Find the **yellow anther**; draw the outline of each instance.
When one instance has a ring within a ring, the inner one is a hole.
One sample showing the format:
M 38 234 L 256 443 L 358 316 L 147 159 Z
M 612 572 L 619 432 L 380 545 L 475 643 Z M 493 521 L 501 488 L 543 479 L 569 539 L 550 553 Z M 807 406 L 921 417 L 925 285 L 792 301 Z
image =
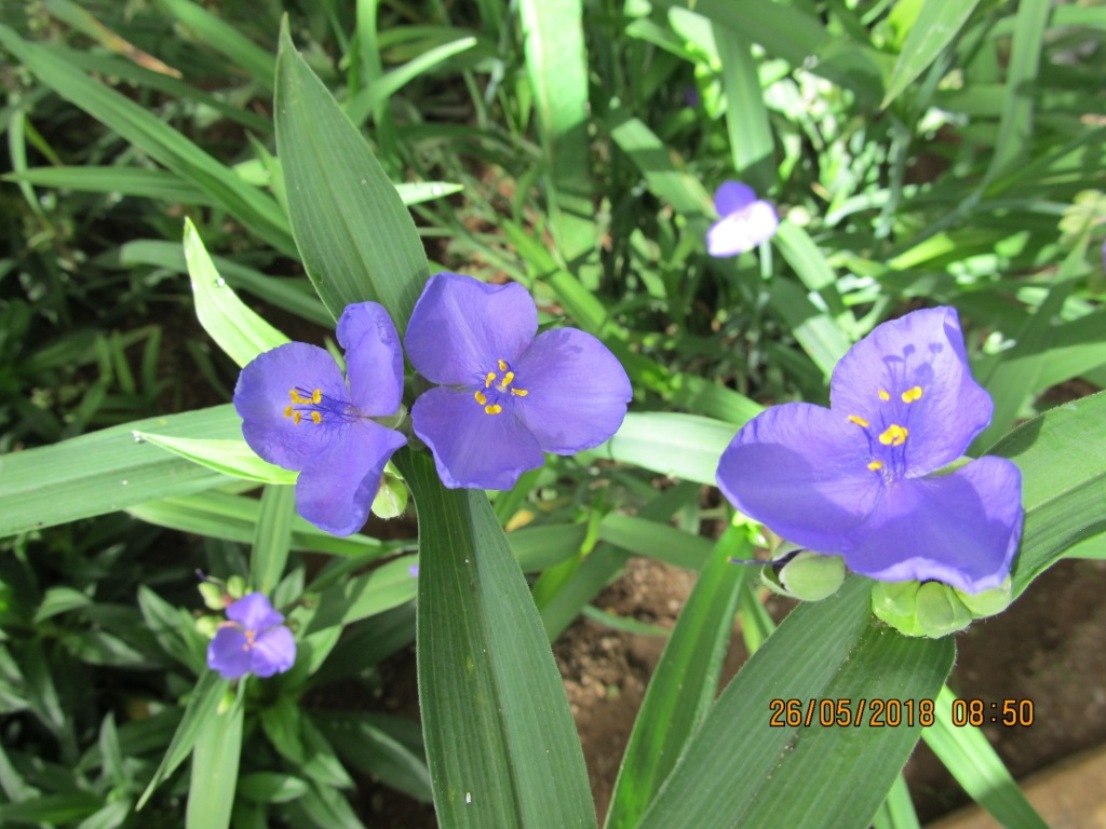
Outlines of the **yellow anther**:
M 901 398 L 903 402 L 908 404 L 920 399 L 924 393 L 920 386 L 915 386 L 901 393 Z
M 861 417 L 855 415 L 851 415 L 847 417 L 849 421 L 864 428 L 866 428 L 870 425 L 869 421 Z
M 311 398 L 311 402 L 316 405 L 320 403 L 322 398 L 321 389 L 315 389 L 312 394 Z
M 867 468 L 871 471 L 876 471 L 880 470 L 883 466 L 882 462 L 878 460 L 874 460 L 867 464 Z
M 511 384 L 515 376 L 514 371 L 507 371 L 504 375 L 498 387 L 501 391 L 505 391 Z
M 498 414 L 502 412 L 502 406 L 497 404 L 487 405 L 484 408 L 485 412 L 490 415 L 494 415 Z
M 500 371 L 508 371 L 508 363 L 500 358 L 497 362 L 498 367 Z
M 486 395 L 482 392 L 478 390 L 474 394 L 474 399 L 481 405 L 487 404 L 487 399 Z
M 494 380 L 495 380 L 497 375 L 493 372 L 488 372 L 485 379 L 485 388 L 489 388 Z
M 284 417 L 292 417 L 294 409 L 292 405 L 288 405 L 284 411 Z
M 528 390 L 521 389 L 517 388 L 511 388 L 511 395 L 517 396 L 524 397 L 528 395 Z
M 302 420 L 302 414 L 298 411 L 294 411 L 292 414 L 293 421 L 295 425 L 299 425 Z
M 886 390 L 880 389 L 878 392 L 879 399 L 885 402 L 890 400 L 890 394 Z
M 901 446 L 906 440 L 909 432 L 906 428 L 896 424 L 892 424 L 884 432 L 880 434 L 878 439 L 881 444 L 891 446 Z
M 317 424 L 321 423 L 322 415 L 317 411 L 311 411 L 311 419 L 313 423 Z

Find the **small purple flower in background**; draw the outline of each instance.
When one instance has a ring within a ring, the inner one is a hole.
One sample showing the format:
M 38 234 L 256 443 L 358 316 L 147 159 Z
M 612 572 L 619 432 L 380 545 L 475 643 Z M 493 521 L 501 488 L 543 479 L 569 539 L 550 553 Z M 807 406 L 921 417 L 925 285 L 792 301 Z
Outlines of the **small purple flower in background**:
M 1000 585 L 1008 574 L 1022 533 L 1021 473 L 1011 461 L 991 456 L 975 460 L 947 475 L 932 475 L 957 459 L 992 419 L 992 399 L 970 376 L 957 311 L 948 307 L 917 311 L 877 327 L 846 354 L 832 374 L 830 409 L 803 403 L 790 403 L 770 408 L 745 425 L 723 453 L 716 476 L 721 489 L 734 506 L 788 540 L 816 552 L 841 555 L 852 571 L 885 581 L 935 580 L 973 594 Z
M 273 609 L 269 599 L 262 593 L 249 593 L 229 606 L 225 612 L 229 621 L 222 623 L 208 647 L 207 658 L 208 666 L 219 673 L 225 679 L 238 679 L 250 672 L 262 678 L 287 671 L 294 664 L 296 656 L 296 643 L 291 631 L 283 625 L 284 616 Z
M 597 446 L 617 432 L 633 394 L 627 375 L 614 355 L 594 336 L 568 327 L 537 334 L 537 309 L 527 290 L 518 284 L 492 285 L 455 273 L 438 273 L 430 279 L 411 316 L 405 339 L 408 357 L 421 375 L 439 386 L 420 395 L 412 409 L 413 431 L 432 449 L 440 479 L 449 488 L 510 489 L 524 471 L 542 466 L 545 452 L 570 454 Z
M 742 182 L 727 180 L 717 190 L 714 197 L 715 208 L 721 218 L 709 228 L 706 238 L 709 255 L 717 257 L 735 256 L 747 252 L 772 237 L 778 228 L 779 222 L 775 209 L 771 203 L 758 199 L 752 188 Z
M 402 354 L 398 335 L 384 308 L 375 302 L 348 305 L 338 322 L 336 338 L 345 351 L 348 382 L 327 350 L 301 342 L 288 343 L 260 355 L 242 370 L 234 394 L 234 407 L 243 420 L 244 439 L 260 457 L 283 468 L 301 471 L 296 483 L 296 511 L 313 524 L 336 535 L 351 535 L 364 525 L 389 457 L 407 441 L 404 436 L 375 422 L 371 418 L 391 416 L 399 410 L 403 387 Z

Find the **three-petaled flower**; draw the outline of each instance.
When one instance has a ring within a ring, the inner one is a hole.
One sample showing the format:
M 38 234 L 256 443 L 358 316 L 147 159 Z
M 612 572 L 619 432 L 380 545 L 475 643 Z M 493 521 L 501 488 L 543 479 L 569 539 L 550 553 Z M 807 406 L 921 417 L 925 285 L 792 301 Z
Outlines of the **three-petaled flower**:
M 633 393 L 627 375 L 613 354 L 594 336 L 572 328 L 559 328 L 537 335 L 537 310 L 528 292 L 519 284 L 489 285 L 467 276 L 447 272 L 433 275 L 413 311 L 405 337 L 406 353 L 419 374 L 438 385 L 422 394 L 412 406 L 412 430 L 432 449 L 440 479 L 449 488 L 510 489 L 524 471 L 542 466 L 545 452 L 570 454 L 597 446 L 618 431 Z
M 852 571 L 886 581 L 935 580 L 973 594 L 1000 585 L 1008 574 L 1022 533 L 1021 473 L 1010 460 L 983 456 L 948 474 L 932 474 L 956 460 L 991 420 L 992 403 L 986 391 L 971 378 L 956 310 L 948 307 L 917 311 L 877 327 L 846 354 L 832 373 L 830 409 L 803 403 L 789 403 L 765 410 L 741 429 L 721 457 L 716 477 L 721 490 L 739 510 L 759 521 L 784 538 L 817 552 L 841 555 Z
M 229 620 L 220 625 L 208 648 L 207 655 L 208 666 L 219 673 L 225 679 L 238 679 L 250 672 L 262 678 L 287 671 L 294 664 L 296 656 L 296 643 L 291 631 L 283 625 L 284 616 L 273 608 L 265 594 L 255 592 L 246 595 L 229 606 L 225 612 Z
M 717 190 L 714 197 L 715 208 L 721 218 L 710 227 L 706 235 L 708 254 L 717 257 L 735 256 L 746 252 L 766 241 L 774 235 L 780 223 L 774 207 L 770 202 L 758 199 L 752 188 L 742 182 L 727 180 Z
M 338 322 L 336 336 L 345 353 L 348 383 L 331 355 L 323 348 L 299 342 L 287 343 L 258 356 L 242 370 L 234 394 L 234 406 L 242 418 L 244 439 L 261 458 L 284 468 L 301 471 L 296 483 L 296 507 L 300 515 L 315 525 L 337 535 L 349 535 L 363 527 L 389 457 L 407 441 L 403 435 L 376 422 L 372 418 L 394 416 L 400 406 L 403 387 L 402 355 L 398 334 L 385 309 L 377 303 L 365 302 L 347 306 Z

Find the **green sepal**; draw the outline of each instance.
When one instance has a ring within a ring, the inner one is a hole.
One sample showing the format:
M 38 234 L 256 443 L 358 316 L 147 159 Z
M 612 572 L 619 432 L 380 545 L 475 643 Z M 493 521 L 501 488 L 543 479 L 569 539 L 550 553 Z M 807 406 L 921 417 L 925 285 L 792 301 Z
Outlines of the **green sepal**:
M 973 620 L 994 615 L 1005 609 L 1012 601 L 1012 582 L 1008 577 L 1000 586 L 977 594 L 970 594 L 939 582 L 877 582 L 872 589 L 872 608 L 875 615 L 889 625 L 907 636 L 937 638 L 965 629 Z
M 374 515 L 386 520 L 398 517 L 405 512 L 408 502 L 408 491 L 406 483 L 390 461 L 382 477 L 380 485 L 372 503 L 371 510 Z
M 765 583 L 780 594 L 805 601 L 818 601 L 835 594 L 844 581 L 847 573 L 842 557 L 805 551 L 796 554 L 780 567 L 765 567 L 762 572 Z

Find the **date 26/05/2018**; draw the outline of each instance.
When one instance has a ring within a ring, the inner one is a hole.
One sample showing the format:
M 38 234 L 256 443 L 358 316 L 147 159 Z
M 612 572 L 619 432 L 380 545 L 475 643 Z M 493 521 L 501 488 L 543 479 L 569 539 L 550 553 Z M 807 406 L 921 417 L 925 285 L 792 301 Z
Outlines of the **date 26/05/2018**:
M 769 727 L 859 727 L 865 724 L 869 727 L 930 726 L 935 723 L 936 703 L 933 699 L 830 698 L 790 699 L 775 698 L 770 701 Z M 954 699 L 951 704 L 949 720 L 953 726 L 959 727 L 992 724 L 1010 727 L 1027 727 L 1034 724 L 1034 700 L 1007 698 L 992 703 L 979 699 Z

